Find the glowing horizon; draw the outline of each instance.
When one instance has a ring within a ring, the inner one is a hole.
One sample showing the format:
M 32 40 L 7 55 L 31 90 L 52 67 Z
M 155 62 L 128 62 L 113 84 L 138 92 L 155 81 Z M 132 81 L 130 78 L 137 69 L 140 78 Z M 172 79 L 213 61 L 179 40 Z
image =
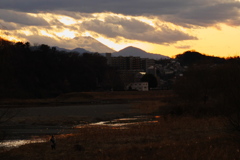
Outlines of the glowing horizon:
M 74 17 L 57 13 L 46 13 L 26 13 L 26 15 L 33 19 L 36 19 L 36 25 L 20 25 L 17 23 L 4 21 L 0 19 L 1 26 L 7 25 L 7 26 L 17 28 L 12 30 L 2 27 L 0 29 L 1 37 L 11 41 L 28 41 L 32 44 L 37 43 L 43 43 L 52 46 L 62 47 L 68 49 L 81 48 L 81 42 L 75 39 L 84 36 L 88 36 L 93 38 L 112 49 L 118 51 L 129 46 L 133 46 L 151 53 L 160 54 L 171 57 L 189 50 L 195 50 L 201 53 L 221 57 L 227 57 L 239 55 L 240 49 L 238 45 L 240 38 L 236 35 L 240 34 L 240 27 L 231 25 L 224 23 L 219 23 L 213 26 L 204 26 L 192 27 L 180 25 L 165 21 L 155 16 L 133 16 L 109 12 L 99 13 L 85 14 Z M 18 11 L 16 14 L 20 14 Z

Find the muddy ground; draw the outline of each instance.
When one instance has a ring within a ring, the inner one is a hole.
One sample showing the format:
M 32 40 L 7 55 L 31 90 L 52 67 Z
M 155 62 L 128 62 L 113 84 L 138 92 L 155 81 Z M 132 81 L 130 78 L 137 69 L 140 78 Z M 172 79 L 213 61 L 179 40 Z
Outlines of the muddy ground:
M 74 133 L 76 131 L 73 128 L 74 125 L 85 124 L 100 121 L 110 120 L 115 118 L 130 117 L 136 114 L 131 104 L 94 104 L 95 105 L 88 104 L 83 105 L 62 105 L 31 107 L 18 106 L 14 107 L 12 106 L 10 110 L 11 114 L 16 114 L 13 118 L 5 123 L 1 126 L 1 130 L 4 131 L 5 139 L 23 139 L 35 136 L 58 134 Z M 6 110 L 3 107 L 0 111 Z
M 0 101 L 0 116 L 7 108 L 10 117 L 13 115 L 12 119 L 0 124 L 0 130 L 5 135 L 4 139 L 21 139 L 28 138 L 32 136 L 58 134 L 71 133 L 75 131 L 72 127 L 75 125 L 84 124 L 120 118 L 130 117 L 144 113 L 148 113 L 151 106 L 148 102 L 152 101 L 153 102 L 165 99 L 167 97 L 171 97 L 172 93 L 169 91 L 155 91 L 143 92 L 131 91 L 127 92 L 121 91 L 117 92 L 97 92 L 75 93 L 69 93 L 50 99 L 5 99 Z M 135 106 L 139 104 L 144 106 L 146 100 L 148 105 L 145 107 L 148 111 L 141 111 Z M 4 121 L 0 117 L 0 122 Z

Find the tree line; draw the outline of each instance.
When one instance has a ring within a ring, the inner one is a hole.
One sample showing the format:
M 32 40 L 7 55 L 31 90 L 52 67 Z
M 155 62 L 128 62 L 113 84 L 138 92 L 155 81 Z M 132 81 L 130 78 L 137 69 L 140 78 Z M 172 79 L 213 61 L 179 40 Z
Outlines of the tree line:
M 188 51 L 183 54 L 177 55 L 176 59 L 188 66 L 188 69 L 184 72 L 184 76 L 178 78 L 174 86 L 174 90 L 178 98 L 174 104 L 176 113 L 181 114 L 192 114 L 198 116 L 210 116 L 214 115 L 226 117 L 235 129 L 240 130 L 240 83 L 240 56 L 225 58 L 213 57 L 204 55 L 199 53 L 195 51 Z
M 119 79 L 118 75 L 107 64 L 106 58 L 97 53 L 87 53 L 81 54 L 74 52 L 69 52 L 59 51 L 55 48 L 44 44 L 37 46 L 31 46 L 29 42 L 24 43 L 20 42 L 15 43 L 2 39 L 0 41 L 0 98 L 39 98 L 54 97 L 63 93 L 71 92 L 90 91 L 98 90 L 100 87 L 106 89 L 117 86 L 119 82 L 113 79 Z
M 184 72 L 184 76 L 177 78 L 174 88 L 175 92 L 190 106 L 196 106 L 205 104 L 210 103 L 215 105 L 219 108 L 224 105 L 229 107 L 235 103 L 240 105 L 240 99 L 238 98 L 240 95 L 240 84 L 239 86 L 240 78 L 240 57 L 235 57 L 223 58 L 208 56 L 199 53 L 195 51 L 188 51 L 184 53 L 177 55 L 176 58 L 180 63 L 188 66 L 188 69 Z

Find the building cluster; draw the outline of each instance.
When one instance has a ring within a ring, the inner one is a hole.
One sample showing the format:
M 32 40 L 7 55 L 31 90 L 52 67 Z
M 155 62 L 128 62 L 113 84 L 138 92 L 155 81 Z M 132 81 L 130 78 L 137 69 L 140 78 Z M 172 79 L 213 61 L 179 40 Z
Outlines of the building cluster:
M 116 57 L 112 57 L 110 52 L 106 54 L 107 61 L 109 65 L 118 69 L 119 70 L 129 70 L 142 71 L 146 71 L 148 67 L 155 65 L 155 60 L 153 59 L 143 58 L 130 56 L 128 57 L 121 57 L 123 56 Z
M 183 69 L 180 64 L 174 60 L 170 59 L 167 60 L 167 63 L 162 63 L 159 61 L 153 59 L 136 57 L 131 56 L 125 57 L 120 56 L 118 57 L 113 57 L 112 58 L 111 53 L 107 53 L 106 56 L 108 65 L 117 69 L 122 82 L 124 83 L 125 89 L 126 90 L 133 90 L 146 91 L 150 88 L 148 88 L 148 83 L 144 82 L 141 82 L 141 78 L 146 74 L 150 74 L 154 75 L 157 80 L 158 84 L 158 86 L 154 89 L 169 89 L 176 76 L 181 76 Z

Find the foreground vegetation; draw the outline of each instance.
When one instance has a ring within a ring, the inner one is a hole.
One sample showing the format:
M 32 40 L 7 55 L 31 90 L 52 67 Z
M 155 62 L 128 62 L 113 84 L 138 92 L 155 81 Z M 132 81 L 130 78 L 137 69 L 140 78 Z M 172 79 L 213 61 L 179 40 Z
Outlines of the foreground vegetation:
M 66 135 L 56 135 L 57 141 L 57 146 L 56 150 L 51 150 L 49 139 L 50 135 L 47 137 L 42 137 L 47 139 L 47 143 L 29 144 L 24 146 L 0 153 L 1 159 L 11 160 L 15 159 L 57 160 L 61 159 L 65 160 L 92 159 L 106 160 L 114 159 L 118 160 L 127 159 L 159 159 L 170 160 L 177 159 L 184 160 L 207 159 L 213 160 L 217 159 L 221 160 L 240 159 L 240 146 L 239 141 L 240 139 L 239 132 L 232 127 L 224 115 L 217 114 L 213 115 L 205 114 L 200 116 L 189 112 L 181 113 L 176 112 L 180 107 L 176 108 L 172 99 L 176 99 L 176 95 L 169 91 L 151 91 L 149 92 L 112 92 L 96 93 L 88 93 L 88 96 L 103 100 L 110 99 L 114 100 L 119 99 L 123 100 L 130 99 L 133 104 L 133 109 L 141 114 L 151 115 L 152 119 L 151 123 L 140 122 L 132 125 L 128 125 L 127 128 L 102 126 L 88 126 L 77 129 L 79 133 Z M 65 96 L 66 100 L 73 96 L 75 101 L 82 99 L 82 93 L 76 93 L 69 96 Z
M 6 152 L 0 153 L 1 159 L 11 160 L 20 159 L 58 160 L 61 159 L 67 160 L 82 159 L 97 159 L 101 160 L 114 159 L 162 159 L 169 160 L 176 159 L 183 160 L 206 159 L 218 160 L 240 159 L 240 153 L 239 136 L 226 130 L 221 117 L 207 118 L 202 119 L 190 117 L 168 117 L 167 120 L 161 117 L 154 123 L 142 123 L 132 126 L 127 129 L 120 129 L 116 127 L 112 128 L 108 127 L 88 127 L 80 129 L 78 134 L 72 135 L 62 135 L 57 136 L 57 150 L 51 150 L 50 143 L 30 144 Z

